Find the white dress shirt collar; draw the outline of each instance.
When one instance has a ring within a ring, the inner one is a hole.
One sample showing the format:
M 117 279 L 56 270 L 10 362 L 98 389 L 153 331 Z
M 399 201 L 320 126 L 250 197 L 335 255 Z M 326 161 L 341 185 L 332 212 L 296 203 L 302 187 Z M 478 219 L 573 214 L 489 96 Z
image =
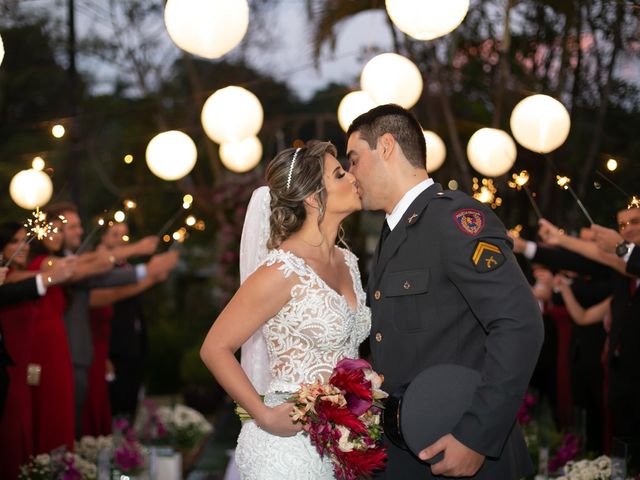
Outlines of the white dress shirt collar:
M 393 230 L 398 224 L 409 207 L 418 196 L 429 187 L 434 184 L 434 179 L 429 178 L 416 185 L 404 194 L 404 195 L 394 208 L 391 213 L 386 216 L 386 220 L 390 230 Z

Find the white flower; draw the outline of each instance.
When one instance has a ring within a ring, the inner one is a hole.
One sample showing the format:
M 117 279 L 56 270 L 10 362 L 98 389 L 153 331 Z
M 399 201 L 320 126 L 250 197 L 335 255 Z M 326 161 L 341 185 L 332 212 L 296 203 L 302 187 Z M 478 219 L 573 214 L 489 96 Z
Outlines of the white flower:
M 349 452 L 353 450 L 355 446 L 354 443 L 349 441 L 350 431 L 346 427 L 342 425 L 338 425 L 337 428 L 340 433 L 340 437 L 338 442 L 338 446 L 341 451 L 345 452 Z

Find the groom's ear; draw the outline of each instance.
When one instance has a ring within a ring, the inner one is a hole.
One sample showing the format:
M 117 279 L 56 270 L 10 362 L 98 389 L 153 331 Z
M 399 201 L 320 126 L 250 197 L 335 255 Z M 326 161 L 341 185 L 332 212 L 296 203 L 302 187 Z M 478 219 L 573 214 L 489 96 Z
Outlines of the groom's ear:
M 384 133 L 383 135 L 379 137 L 377 144 L 377 148 L 380 154 L 384 160 L 387 160 L 391 155 L 394 149 L 396 144 L 395 139 L 392 134 L 388 133 Z

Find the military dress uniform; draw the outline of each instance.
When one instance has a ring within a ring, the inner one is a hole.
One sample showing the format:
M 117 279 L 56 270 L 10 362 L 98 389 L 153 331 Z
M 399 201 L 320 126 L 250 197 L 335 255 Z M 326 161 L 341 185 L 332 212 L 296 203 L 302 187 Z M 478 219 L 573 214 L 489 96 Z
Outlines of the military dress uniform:
M 522 434 L 515 419 L 539 354 L 543 339 L 542 317 L 530 288 L 512 253 L 511 243 L 502 224 L 489 208 L 459 191 L 445 191 L 435 183 L 418 195 L 376 252 L 368 285 L 368 296 L 372 313 L 371 346 L 374 368 L 384 375 L 384 390 L 391 392 L 409 382 L 426 367 L 446 363 L 469 367 L 481 372 L 482 379 L 469 408 L 451 432 L 464 445 L 486 456 L 486 460 L 475 478 L 497 480 L 518 479 L 533 472 L 532 466 Z M 428 465 L 409 452 L 398 447 L 385 438 L 389 456 L 386 468 L 377 478 L 392 479 L 434 478 Z M 426 416 L 437 416 L 439 412 L 425 411 Z

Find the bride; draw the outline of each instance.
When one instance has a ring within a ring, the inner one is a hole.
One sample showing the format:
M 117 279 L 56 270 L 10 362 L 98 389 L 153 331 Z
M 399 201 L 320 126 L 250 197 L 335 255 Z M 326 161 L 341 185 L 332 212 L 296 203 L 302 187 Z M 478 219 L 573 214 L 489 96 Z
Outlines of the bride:
M 284 150 L 273 159 L 265 171 L 268 187 L 262 187 L 254 192 L 245 221 L 241 251 L 241 269 L 246 274 L 254 269 L 213 324 L 201 348 L 202 360 L 231 397 L 247 411 L 254 420 L 244 422 L 238 439 L 236 462 L 243 479 L 334 479 L 331 461 L 319 455 L 300 426 L 291 421 L 292 404 L 285 401 L 303 384 L 318 380 L 327 381 L 336 363 L 343 358 L 357 358 L 359 345 L 370 332 L 370 312 L 366 305 L 356 258 L 350 251 L 336 246 L 342 220 L 351 213 L 362 208 L 354 176 L 343 170 L 337 159 L 335 147 L 327 142 L 310 142 L 302 148 Z M 243 344 L 243 368 L 233 355 Z M 261 346 L 266 345 L 267 356 L 260 355 Z

